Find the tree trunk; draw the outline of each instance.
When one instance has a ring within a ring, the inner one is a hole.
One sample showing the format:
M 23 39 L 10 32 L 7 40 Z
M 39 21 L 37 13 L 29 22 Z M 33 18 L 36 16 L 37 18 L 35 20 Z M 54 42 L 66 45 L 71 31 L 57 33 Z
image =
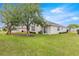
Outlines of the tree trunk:
M 46 27 L 44 25 L 43 30 L 44 35 L 46 32 Z
M 11 35 L 11 29 L 12 25 L 10 24 L 8 24 L 7 27 L 7 33 L 5 34 L 10 35 Z
M 11 29 L 8 29 L 6 34 L 9 35 L 11 35 Z
M 29 26 L 27 25 L 26 24 L 27 36 L 30 36 Z

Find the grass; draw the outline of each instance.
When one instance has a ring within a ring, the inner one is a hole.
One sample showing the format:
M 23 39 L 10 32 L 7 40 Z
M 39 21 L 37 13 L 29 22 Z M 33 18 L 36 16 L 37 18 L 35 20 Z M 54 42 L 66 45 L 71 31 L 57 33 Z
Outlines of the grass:
M 5 33 L 0 33 L 0 55 L 3 56 L 76 56 L 74 55 L 78 56 L 77 55 L 79 56 L 79 35 L 78 35 L 74 33 L 63 34 L 49 35 L 37 35 L 33 37 L 18 36 L 8 35 L 3 34 Z

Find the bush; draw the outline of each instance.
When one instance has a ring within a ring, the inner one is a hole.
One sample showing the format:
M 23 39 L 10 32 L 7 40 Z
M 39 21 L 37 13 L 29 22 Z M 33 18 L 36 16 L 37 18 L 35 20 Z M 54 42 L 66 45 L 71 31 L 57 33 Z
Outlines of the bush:
M 32 34 L 37 34 L 34 32 L 29 32 Z
M 77 31 L 77 34 L 79 34 L 79 28 Z
M 3 31 L 7 31 L 7 29 L 5 28 L 2 29 Z
M 42 34 L 42 31 L 40 31 L 39 34 Z

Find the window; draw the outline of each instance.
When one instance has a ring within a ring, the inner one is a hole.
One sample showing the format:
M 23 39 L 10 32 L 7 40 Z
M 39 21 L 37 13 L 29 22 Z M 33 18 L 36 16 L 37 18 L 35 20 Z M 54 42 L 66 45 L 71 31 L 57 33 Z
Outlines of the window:
M 59 28 L 58 26 L 57 31 L 60 31 L 60 27 Z
M 35 26 L 31 26 L 31 30 L 34 31 L 35 31 Z

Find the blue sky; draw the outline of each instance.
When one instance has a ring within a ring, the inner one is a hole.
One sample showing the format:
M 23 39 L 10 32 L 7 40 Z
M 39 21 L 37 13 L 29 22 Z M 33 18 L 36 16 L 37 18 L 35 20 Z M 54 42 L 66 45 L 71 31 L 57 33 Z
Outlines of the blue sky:
M 47 20 L 53 22 L 66 26 L 69 24 L 79 24 L 79 4 L 77 3 L 41 3 L 40 5 L 40 9 L 41 7 L 43 17 Z M 3 8 L 1 3 L 0 5 L 0 9 L 2 9 Z M 4 26 L 2 25 L 4 24 L 0 23 L 0 27 Z
M 45 2 L 44 4 L 40 4 L 41 10 L 42 8 L 42 13 L 45 19 L 50 21 L 53 22 L 66 26 L 69 24 L 79 24 L 79 4 L 75 3 L 74 4 L 70 3 L 62 3 L 64 4 L 58 3 L 48 3 L 46 4 Z

